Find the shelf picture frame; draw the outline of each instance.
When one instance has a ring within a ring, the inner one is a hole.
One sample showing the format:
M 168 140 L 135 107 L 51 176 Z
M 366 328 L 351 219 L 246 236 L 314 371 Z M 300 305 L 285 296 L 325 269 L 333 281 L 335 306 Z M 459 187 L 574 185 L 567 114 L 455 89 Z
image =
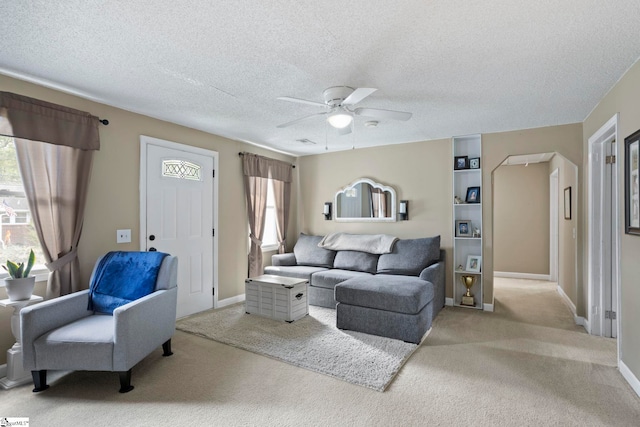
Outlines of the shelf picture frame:
M 475 203 L 480 203 L 481 194 L 480 193 L 480 186 L 472 186 L 474 187 L 469 187 L 468 186 L 466 195 L 465 202 L 470 204 Z
M 468 160 L 468 156 L 455 156 L 454 159 L 454 170 L 463 170 L 468 169 Z
M 472 235 L 472 224 L 470 220 L 456 220 L 455 223 L 455 237 L 471 237 Z
M 474 157 L 476 158 L 469 158 L 468 162 L 469 166 L 469 169 L 480 169 L 480 158 L 478 157 Z
M 482 256 L 478 255 L 468 255 L 467 258 L 465 270 L 468 272 L 474 272 L 478 273 L 481 272 L 481 266 Z
M 624 177 L 625 195 L 625 234 L 636 235 L 640 235 L 640 180 L 639 182 L 640 171 L 639 167 L 640 163 L 640 129 L 625 139 L 625 173 Z
M 567 220 L 571 220 L 572 215 L 571 208 L 571 186 L 564 188 L 564 219 Z

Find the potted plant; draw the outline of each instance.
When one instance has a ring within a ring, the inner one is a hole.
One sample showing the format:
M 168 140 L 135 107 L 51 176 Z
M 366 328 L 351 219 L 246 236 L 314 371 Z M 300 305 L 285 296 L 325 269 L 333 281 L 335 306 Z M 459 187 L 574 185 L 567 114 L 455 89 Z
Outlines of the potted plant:
M 35 283 L 35 276 L 29 276 L 30 273 L 35 261 L 35 255 L 32 249 L 30 253 L 26 266 L 22 263 L 18 264 L 12 261 L 8 260 L 3 267 L 9 274 L 10 277 L 5 278 L 6 291 L 8 296 L 11 301 L 16 301 L 30 299 L 32 295 Z

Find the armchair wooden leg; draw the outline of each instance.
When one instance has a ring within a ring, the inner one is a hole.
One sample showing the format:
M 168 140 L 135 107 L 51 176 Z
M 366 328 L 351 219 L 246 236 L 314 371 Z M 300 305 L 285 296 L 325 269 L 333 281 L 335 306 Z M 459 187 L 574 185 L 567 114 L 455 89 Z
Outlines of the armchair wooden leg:
M 34 386 L 33 392 L 38 392 L 43 391 L 49 388 L 46 382 L 47 370 L 40 370 L 38 371 L 31 371 L 33 380 Z
M 165 357 L 170 356 L 174 353 L 171 350 L 171 338 L 164 343 L 162 344 L 163 350 L 163 356 Z
M 120 384 L 120 388 L 119 392 L 122 393 L 126 393 L 134 389 L 134 388 L 131 384 L 131 374 L 132 370 L 130 368 L 128 371 L 124 372 L 118 372 L 119 376 Z

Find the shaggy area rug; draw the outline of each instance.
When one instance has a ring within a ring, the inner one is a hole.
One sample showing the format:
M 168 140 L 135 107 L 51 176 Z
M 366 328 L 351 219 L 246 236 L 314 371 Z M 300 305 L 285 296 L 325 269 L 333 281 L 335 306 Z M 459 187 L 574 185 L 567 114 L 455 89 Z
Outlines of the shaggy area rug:
M 177 324 L 177 329 L 259 354 L 267 356 L 304 368 L 334 377 L 348 382 L 383 392 L 413 352 L 417 349 L 418 345 L 397 340 L 350 331 L 343 331 L 336 328 L 336 310 L 313 306 L 309 306 L 309 315 L 292 323 L 283 322 L 245 313 L 244 304 L 236 304 L 225 308 L 207 311 L 179 320 Z

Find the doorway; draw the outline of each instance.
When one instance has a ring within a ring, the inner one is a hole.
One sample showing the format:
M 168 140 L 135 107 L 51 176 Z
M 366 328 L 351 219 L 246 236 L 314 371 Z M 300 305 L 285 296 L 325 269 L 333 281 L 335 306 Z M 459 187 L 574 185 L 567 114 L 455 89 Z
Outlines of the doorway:
M 177 314 L 178 318 L 209 309 L 217 305 L 217 240 L 215 236 L 215 225 L 217 217 L 217 190 L 214 177 L 217 161 L 216 152 L 149 137 L 141 136 L 140 194 L 140 250 L 167 252 L 178 258 L 178 291 Z

